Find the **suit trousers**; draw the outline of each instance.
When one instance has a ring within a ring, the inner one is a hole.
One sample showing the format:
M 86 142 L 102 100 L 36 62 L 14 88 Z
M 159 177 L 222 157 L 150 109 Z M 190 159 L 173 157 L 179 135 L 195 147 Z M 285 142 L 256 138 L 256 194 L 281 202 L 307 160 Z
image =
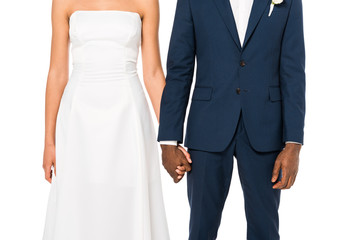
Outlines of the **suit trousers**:
M 244 125 L 242 116 L 240 117 L 236 132 L 229 146 L 222 152 L 206 152 L 193 149 L 189 149 L 193 163 L 191 172 L 188 173 L 187 178 L 189 203 L 191 208 L 189 240 L 212 240 L 217 238 L 218 229 L 220 225 L 222 212 L 228 193 L 232 176 L 234 156 L 237 161 L 239 175 L 244 196 L 246 220 L 247 220 L 247 240 L 279 240 L 279 234 L 278 232 L 279 226 L 278 210 L 280 201 L 280 190 L 274 190 L 271 180 L 273 167 L 276 159 L 280 151 L 270 152 L 257 152 L 251 146 Z M 230 239 L 239 239 L 239 236 L 234 236 Z

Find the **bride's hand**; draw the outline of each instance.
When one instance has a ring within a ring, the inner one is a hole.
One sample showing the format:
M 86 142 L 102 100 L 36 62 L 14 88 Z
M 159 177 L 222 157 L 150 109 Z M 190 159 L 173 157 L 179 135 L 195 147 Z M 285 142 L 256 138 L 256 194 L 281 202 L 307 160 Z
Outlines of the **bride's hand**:
M 43 163 L 43 167 L 45 174 L 45 178 L 50 184 L 52 181 L 52 165 L 54 168 L 54 173 L 56 177 L 56 165 L 55 150 L 55 146 L 45 146 L 44 150 Z
M 182 151 L 186 158 L 190 165 L 192 162 L 191 157 L 189 153 L 181 146 L 179 144 L 178 148 Z M 186 172 L 186 170 L 184 166 L 177 166 L 176 172 L 181 176 L 181 178 L 183 177 Z

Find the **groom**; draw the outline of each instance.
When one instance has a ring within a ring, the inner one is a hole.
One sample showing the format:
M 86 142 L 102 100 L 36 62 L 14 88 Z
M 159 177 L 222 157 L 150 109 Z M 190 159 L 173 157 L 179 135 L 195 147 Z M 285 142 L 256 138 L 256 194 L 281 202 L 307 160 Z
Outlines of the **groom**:
M 247 240 L 279 240 L 278 225 L 278 210 L 280 199 L 280 190 L 291 188 L 297 175 L 300 148 L 303 142 L 303 135 L 305 108 L 305 56 L 303 32 L 302 5 L 301 0 L 219 0 L 178 0 L 176 13 L 168 56 L 166 85 L 162 98 L 158 139 L 163 151 L 163 165 L 177 183 L 187 171 L 188 196 L 191 209 L 189 240 L 216 239 L 222 212 L 229 189 L 233 165 L 233 156 L 237 159 L 239 173 L 244 195 L 246 216 L 248 225 Z M 183 142 L 183 128 L 193 77 L 195 57 L 197 61 L 196 81 L 187 122 L 185 143 L 191 156 L 192 164 L 188 163 L 181 150 L 176 145 Z

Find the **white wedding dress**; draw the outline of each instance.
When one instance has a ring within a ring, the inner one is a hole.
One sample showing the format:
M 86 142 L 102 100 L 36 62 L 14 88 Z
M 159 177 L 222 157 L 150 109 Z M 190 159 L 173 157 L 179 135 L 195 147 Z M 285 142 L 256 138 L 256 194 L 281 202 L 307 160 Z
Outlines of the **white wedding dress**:
M 57 174 L 53 179 L 49 199 L 43 240 L 168 240 L 169 236 L 163 202 L 156 137 L 148 105 L 137 72 L 137 60 L 141 37 L 142 22 L 138 13 L 122 11 L 76 11 L 70 18 L 70 40 L 72 45 L 73 69 L 70 79 L 64 91 L 57 118 L 56 137 L 56 154 Z

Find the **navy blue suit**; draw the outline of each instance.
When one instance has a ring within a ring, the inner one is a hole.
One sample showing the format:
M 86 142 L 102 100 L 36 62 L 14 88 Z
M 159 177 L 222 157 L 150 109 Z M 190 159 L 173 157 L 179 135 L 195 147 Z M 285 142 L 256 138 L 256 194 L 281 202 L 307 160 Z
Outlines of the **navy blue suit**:
M 195 58 L 197 62 L 196 82 L 189 112 L 185 143 L 192 155 L 193 169 L 188 175 L 189 199 L 192 210 L 190 225 L 190 239 L 215 239 L 223 204 L 226 199 L 229 176 L 220 171 L 230 172 L 232 157 L 241 155 L 243 168 L 239 171 L 242 182 L 247 182 L 247 186 L 244 190 L 245 205 L 259 203 L 251 208 L 246 207 L 247 219 L 251 226 L 248 230 L 248 239 L 278 239 L 277 228 L 277 207 L 281 193 L 271 189 L 270 183 L 272 167 L 276 157 L 286 141 L 292 141 L 303 143 L 303 134 L 305 110 L 305 57 L 301 0 L 286 0 L 281 4 L 276 6 L 270 17 L 268 16 L 271 0 L 254 0 L 245 39 L 241 47 L 229 0 L 178 0 L 172 35 L 168 55 L 166 85 L 162 96 L 158 141 L 173 140 L 183 142 L 183 126 L 194 72 Z M 206 177 L 200 166 L 207 161 L 213 161 L 223 165 L 207 169 L 212 172 Z M 258 171 L 265 173 L 256 181 L 246 180 L 245 170 L 254 174 Z M 206 204 L 200 204 L 206 197 L 212 201 L 211 208 L 206 209 Z M 274 204 L 261 205 L 260 196 Z M 206 188 L 206 181 L 213 181 L 212 190 Z M 205 208 L 195 215 L 193 206 Z M 206 225 L 211 215 L 214 220 Z M 255 165 L 263 162 L 263 167 Z

